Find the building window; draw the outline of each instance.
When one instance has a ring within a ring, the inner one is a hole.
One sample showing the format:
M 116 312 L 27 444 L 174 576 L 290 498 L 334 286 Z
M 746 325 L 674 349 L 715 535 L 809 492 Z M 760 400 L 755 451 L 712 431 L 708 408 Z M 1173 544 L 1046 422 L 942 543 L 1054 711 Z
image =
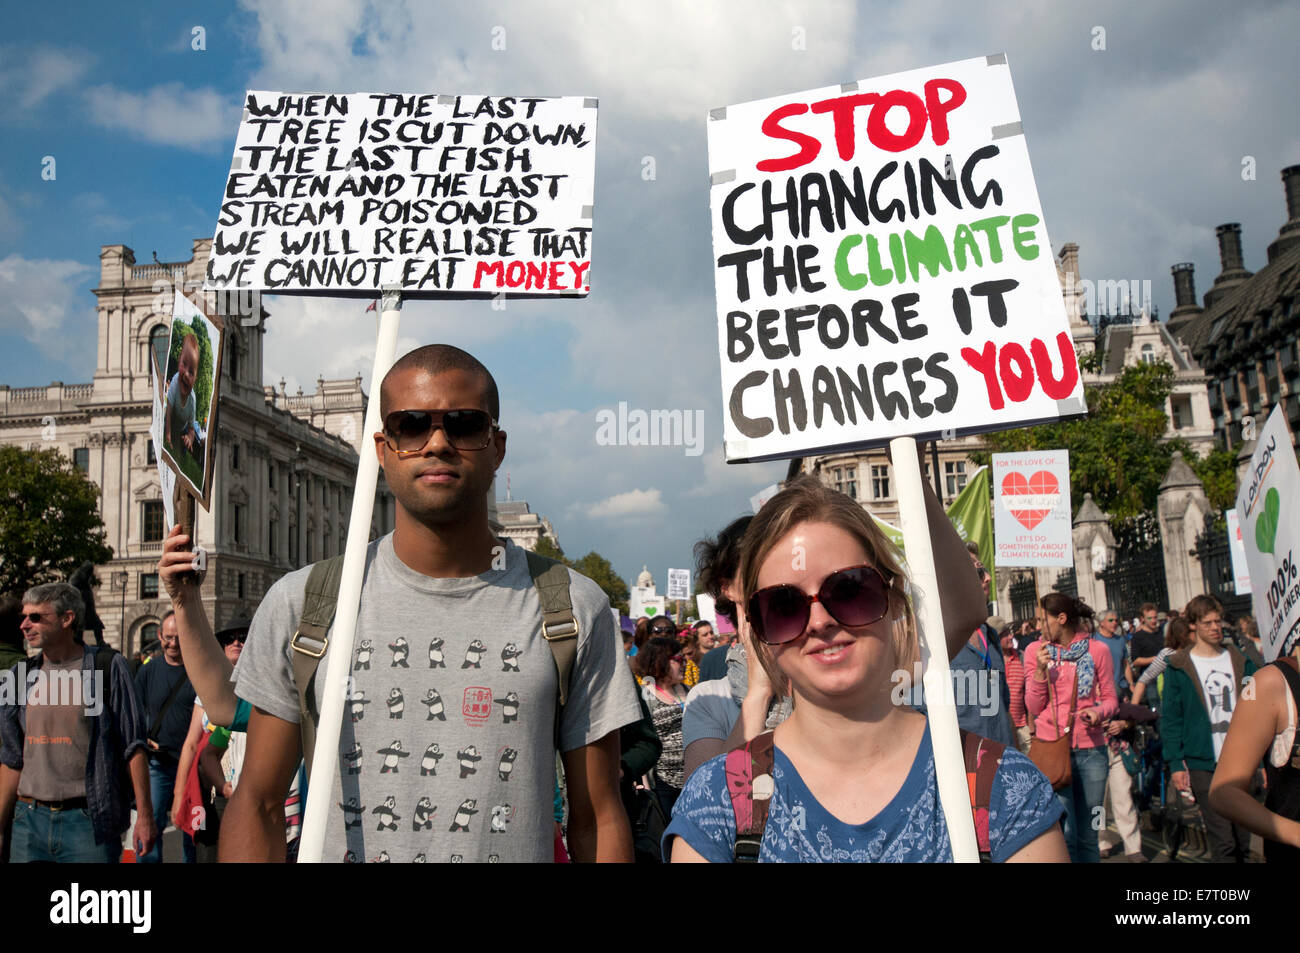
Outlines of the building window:
M 871 469 L 873 493 L 873 498 L 878 500 L 891 498 L 890 481 L 888 465 L 872 465 Z
M 268 489 L 275 490 L 275 470 L 276 468 L 274 460 L 273 461 L 268 462 Z
M 857 480 L 856 465 L 831 468 L 832 484 L 836 490 L 847 495 L 856 500 L 857 496 Z
M 147 463 L 150 465 L 156 465 L 157 461 L 155 446 L 153 441 L 150 437 L 147 442 Z
M 237 573 L 237 598 L 241 599 L 245 599 L 245 574 L 242 572 Z
M 306 561 L 309 565 L 313 560 L 313 546 L 312 533 L 309 531 L 306 535 Z
M 168 328 L 164 325 L 159 325 L 150 332 L 149 339 L 150 347 L 157 365 L 159 375 L 163 377 L 167 372 L 168 347 L 170 334 Z
M 142 573 L 140 577 L 140 600 L 157 599 L 159 594 L 159 576 L 155 573 Z
M 289 536 L 289 562 L 297 568 L 300 564 L 299 559 L 298 530 L 296 526 L 291 526 Z
M 74 466 L 81 471 L 88 474 L 89 470 L 89 448 L 75 448 L 73 451 L 73 458 Z
M 165 518 L 165 509 L 162 501 L 145 501 L 142 505 L 142 541 L 146 543 L 154 543 L 161 542 L 166 535 Z
M 1145 364 L 1155 364 L 1156 360 L 1152 344 L 1144 344 L 1141 349 L 1141 362 Z
M 231 467 L 232 471 L 237 471 L 240 469 L 239 462 L 239 441 L 232 441 L 230 445 L 231 451 Z
M 944 465 L 945 477 L 946 495 L 951 498 L 957 496 L 967 484 L 966 465 L 965 461 L 946 461 Z
M 236 544 L 242 544 L 244 541 L 244 522 L 245 506 L 241 504 L 232 504 L 233 526 L 233 539 Z
M 304 477 L 305 485 L 305 494 L 306 502 L 311 503 L 312 499 L 312 486 L 313 480 L 309 477 Z
M 275 559 L 277 552 L 276 545 L 277 521 L 272 519 L 269 523 L 268 538 L 268 553 L 271 559 Z
M 159 626 L 158 623 L 149 623 L 141 628 L 140 635 L 140 648 L 142 649 L 154 641 L 158 639 Z
M 230 345 L 228 363 L 229 376 L 232 381 L 237 381 L 238 377 L 238 349 L 236 341 L 232 338 Z

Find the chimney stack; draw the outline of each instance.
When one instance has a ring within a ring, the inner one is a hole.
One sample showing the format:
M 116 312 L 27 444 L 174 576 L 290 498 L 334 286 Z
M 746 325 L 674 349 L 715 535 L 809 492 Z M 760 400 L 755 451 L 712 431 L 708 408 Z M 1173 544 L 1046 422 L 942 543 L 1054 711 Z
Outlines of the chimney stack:
M 1253 274 L 1244 268 L 1241 240 L 1241 227 L 1239 223 L 1227 223 L 1216 227 L 1216 233 L 1219 245 L 1222 270 L 1205 296 L 1204 303 L 1207 310 Z
M 1300 244 L 1300 165 L 1293 165 L 1282 170 L 1281 175 L 1283 181 L 1288 220 L 1281 228 L 1278 237 L 1268 248 L 1268 262 L 1273 262 L 1277 256 Z
M 1194 317 L 1202 312 L 1202 308 L 1197 304 L 1194 279 L 1194 264 L 1185 262 L 1174 265 L 1171 269 L 1174 281 L 1175 299 L 1175 306 L 1167 321 L 1167 326 L 1171 334 L 1174 334 Z

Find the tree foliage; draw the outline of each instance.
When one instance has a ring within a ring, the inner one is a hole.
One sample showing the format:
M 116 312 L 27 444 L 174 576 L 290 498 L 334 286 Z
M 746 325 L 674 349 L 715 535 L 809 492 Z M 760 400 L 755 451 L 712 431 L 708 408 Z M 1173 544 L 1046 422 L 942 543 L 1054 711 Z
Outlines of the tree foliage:
M 596 582 L 609 598 L 611 606 L 627 615 L 629 608 L 630 590 L 626 582 L 615 570 L 610 562 L 595 551 L 591 551 L 571 565 L 573 569 Z
M 550 537 L 542 536 L 534 548 L 534 551 L 539 555 L 565 563 L 566 565 L 570 565 L 562 550 Z
M 99 489 L 58 450 L 28 451 L 12 446 L 0 446 L 0 592 L 17 594 L 34 585 L 67 579 L 85 560 L 101 566 L 113 557 L 98 509 Z
M 991 453 L 1068 448 L 1070 454 L 1071 500 L 1076 513 L 1086 493 L 1091 492 L 1097 505 L 1110 514 L 1116 525 L 1157 507 L 1158 489 L 1170 466 L 1174 452 L 1178 451 L 1204 482 L 1212 504 L 1221 508 L 1236 490 L 1230 467 L 1225 470 L 1223 455 L 1232 456 L 1225 451 L 1201 461 L 1184 438 L 1165 439 L 1169 420 L 1163 407 L 1174 386 L 1174 371 L 1168 363 L 1140 363 L 1126 368 L 1113 382 L 1085 387 L 1089 414 L 1080 419 L 987 434 L 988 451 L 971 454 L 977 464 L 989 464 Z M 1081 367 L 1096 369 L 1102 357 L 1090 354 L 1080 361 Z

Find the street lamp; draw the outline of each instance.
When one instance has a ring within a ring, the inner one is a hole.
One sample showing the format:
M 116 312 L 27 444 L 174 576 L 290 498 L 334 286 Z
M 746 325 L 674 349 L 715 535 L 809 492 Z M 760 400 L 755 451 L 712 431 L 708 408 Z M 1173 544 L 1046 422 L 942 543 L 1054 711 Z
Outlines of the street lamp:
M 119 589 L 122 591 L 120 623 L 121 628 L 120 641 L 124 654 L 130 656 L 131 652 L 127 642 L 125 610 L 125 604 L 130 572 L 123 570 L 113 572 L 111 576 L 111 590 L 115 591 Z

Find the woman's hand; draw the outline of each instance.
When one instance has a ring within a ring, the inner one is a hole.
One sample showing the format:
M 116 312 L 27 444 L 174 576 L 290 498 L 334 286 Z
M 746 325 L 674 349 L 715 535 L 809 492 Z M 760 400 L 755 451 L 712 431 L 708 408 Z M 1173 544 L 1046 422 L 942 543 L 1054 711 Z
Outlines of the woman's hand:
M 1050 661 L 1050 652 L 1045 642 L 1040 642 L 1037 653 L 1035 678 L 1039 681 L 1046 680 L 1047 672 Z

